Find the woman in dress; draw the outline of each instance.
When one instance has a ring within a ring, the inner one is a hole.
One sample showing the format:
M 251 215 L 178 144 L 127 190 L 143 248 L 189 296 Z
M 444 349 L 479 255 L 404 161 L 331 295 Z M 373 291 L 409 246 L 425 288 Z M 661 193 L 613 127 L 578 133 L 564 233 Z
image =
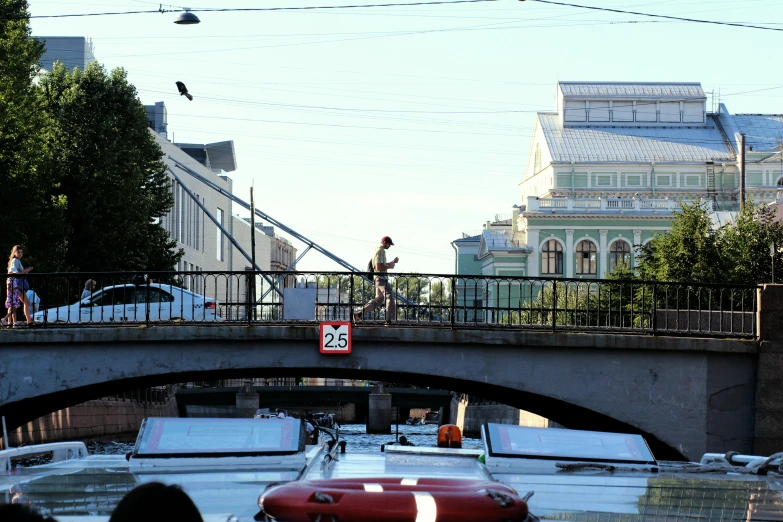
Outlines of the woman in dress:
M 33 323 L 29 302 L 23 288 L 23 279 L 16 277 L 9 277 L 7 280 L 7 296 L 5 305 L 8 310 L 7 315 L 0 321 L 3 325 L 28 326 Z M 34 267 L 24 268 L 21 262 L 23 254 L 23 249 L 20 245 L 16 245 L 12 249 L 9 259 L 7 269 L 8 274 L 20 275 L 29 273 Z M 26 322 L 20 321 L 15 323 L 16 309 L 23 306 Z

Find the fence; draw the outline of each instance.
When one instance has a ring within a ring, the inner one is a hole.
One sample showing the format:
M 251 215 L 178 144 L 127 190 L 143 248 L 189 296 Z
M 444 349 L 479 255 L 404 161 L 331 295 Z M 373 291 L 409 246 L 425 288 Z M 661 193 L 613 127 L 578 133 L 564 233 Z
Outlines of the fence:
M 395 317 L 386 318 L 382 302 L 362 316 L 359 325 L 391 323 L 412 327 L 444 328 L 525 329 L 584 332 L 591 331 L 756 338 L 757 287 L 752 285 L 713 285 L 689 283 L 452 275 L 396 274 L 387 280 L 397 303 Z M 364 274 L 337 272 L 189 272 L 123 273 L 62 273 L 9 276 L 6 290 L 17 288 L 40 306 L 32 316 L 37 327 L 150 325 L 229 324 L 314 324 L 325 321 L 353 321 L 353 314 L 378 295 L 377 284 Z M 85 290 L 85 280 L 97 280 L 97 286 Z M 16 319 L 23 321 L 21 308 Z

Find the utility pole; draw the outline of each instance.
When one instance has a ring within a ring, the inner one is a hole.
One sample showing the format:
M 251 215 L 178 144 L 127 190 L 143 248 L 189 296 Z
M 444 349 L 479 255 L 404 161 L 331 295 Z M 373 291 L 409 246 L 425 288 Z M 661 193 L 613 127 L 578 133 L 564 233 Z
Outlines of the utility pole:
M 255 269 L 256 265 L 255 238 L 255 218 L 254 195 L 254 188 L 251 184 L 250 193 L 250 209 L 251 215 L 250 219 L 251 231 L 251 252 L 252 264 L 251 268 L 252 274 L 251 283 L 249 286 L 250 299 L 249 300 L 252 304 L 252 317 L 255 321 L 256 299 L 256 278 Z
M 744 210 L 745 204 L 745 167 L 746 163 L 745 156 L 745 134 L 741 132 L 740 137 L 740 185 L 739 189 L 740 205 L 740 211 Z

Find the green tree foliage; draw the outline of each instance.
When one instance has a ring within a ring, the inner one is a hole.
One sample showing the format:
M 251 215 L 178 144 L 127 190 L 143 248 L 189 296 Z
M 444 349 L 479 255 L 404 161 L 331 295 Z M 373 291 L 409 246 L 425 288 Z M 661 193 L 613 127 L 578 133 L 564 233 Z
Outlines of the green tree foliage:
M 173 203 L 160 148 L 149 131 L 145 110 L 122 68 L 108 73 L 95 62 L 82 71 L 76 69 L 71 73 L 61 64 L 56 64 L 52 73 L 43 77 L 40 86 L 44 109 L 51 120 L 53 161 L 48 166 L 57 178 L 68 203 L 65 217 L 68 228 L 68 242 L 63 265 L 84 271 L 145 270 L 171 270 L 183 253 L 173 251 L 176 244 L 154 218 L 167 214 Z
M 656 235 L 649 243 L 640 249 L 641 259 L 638 270 L 639 276 L 645 280 L 668 281 L 682 281 L 707 283 L 722 282 L 722 265 L 719 244 L 719 236 L 713 228 L 709 213 L 703 204 L 683 204 L 680 212 L 676 214 L 672 222 L 672 231 Z
M 612 279 L 637 279 L 649 281 L 736 284 L 750 285 L 772 282 L 772 244 L 776 245 L 774 253 L 774 265 L 780 268 L 783 256 L 780 250 L 783 245 L 783 224 L 775 220 L 775 210 L 765 205 L 754 205 L 751 200 L 732 222 L 717 229 L 711 226 L 710 214 L 705 206 L 697 204 L 682 206 L 682 211 L 673 218 L 671 231 L 659 234 L 638 251 L 639 266 L 632 270 L 621 265 L 608 277 Z
M 733 224 L 724 227 L 720 230 L 719 244 L 723 265 L 723 281 L 735 284 L 757 284 L 772 282 L 772 245 L 775 245 L 774 254 L 774 263 L 778 270 L 782 268 L 783 255 L 779 250 L 783 245 L 783 224 L 775 220 L 775 209 L 765 205 L 754 205 L 751 201 L 738 216 Z
M 44 51 L 44 45 L 30 36 L 26 0 L 0 0 L 0 181 L 4 203 L 0 208 L 0 243 L 8 254 L 12 245 L 21 243 L 27 247 L 25 262 L 28 266 L 35 265 L 37 272 L 57 267 L 57 260 L 62 258 L 65 242 L 62 216 L 66 202 L 57 183 L 43 167 L 49 155 L 49 120 L 42 109 L 38 91 L 33 81 L 40 69 L 38 63 Z

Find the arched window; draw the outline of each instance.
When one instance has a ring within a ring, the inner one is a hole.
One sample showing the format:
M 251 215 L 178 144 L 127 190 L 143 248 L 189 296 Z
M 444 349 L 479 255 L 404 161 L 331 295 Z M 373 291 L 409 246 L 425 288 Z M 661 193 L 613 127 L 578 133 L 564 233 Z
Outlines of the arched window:
M 614 271 L 617 266 L 622 263 L 629 267 L 631 266 L 631 249 L 629 244 L 622 240 L 615 240 L 610 247 L 610 265 L 609 267 L 610 271 Z
M 587 240 L 583 240 L 578 243 L 576 250 L 576 274 L 585 275 L 593 275 L 597 273 L 597 260 L 595 244 Z
M 559 242 L 553 239 L 550 239 L 543 244 L 542 251 L 542 274 L 550 274 L 563 275 L 563 249 Z

